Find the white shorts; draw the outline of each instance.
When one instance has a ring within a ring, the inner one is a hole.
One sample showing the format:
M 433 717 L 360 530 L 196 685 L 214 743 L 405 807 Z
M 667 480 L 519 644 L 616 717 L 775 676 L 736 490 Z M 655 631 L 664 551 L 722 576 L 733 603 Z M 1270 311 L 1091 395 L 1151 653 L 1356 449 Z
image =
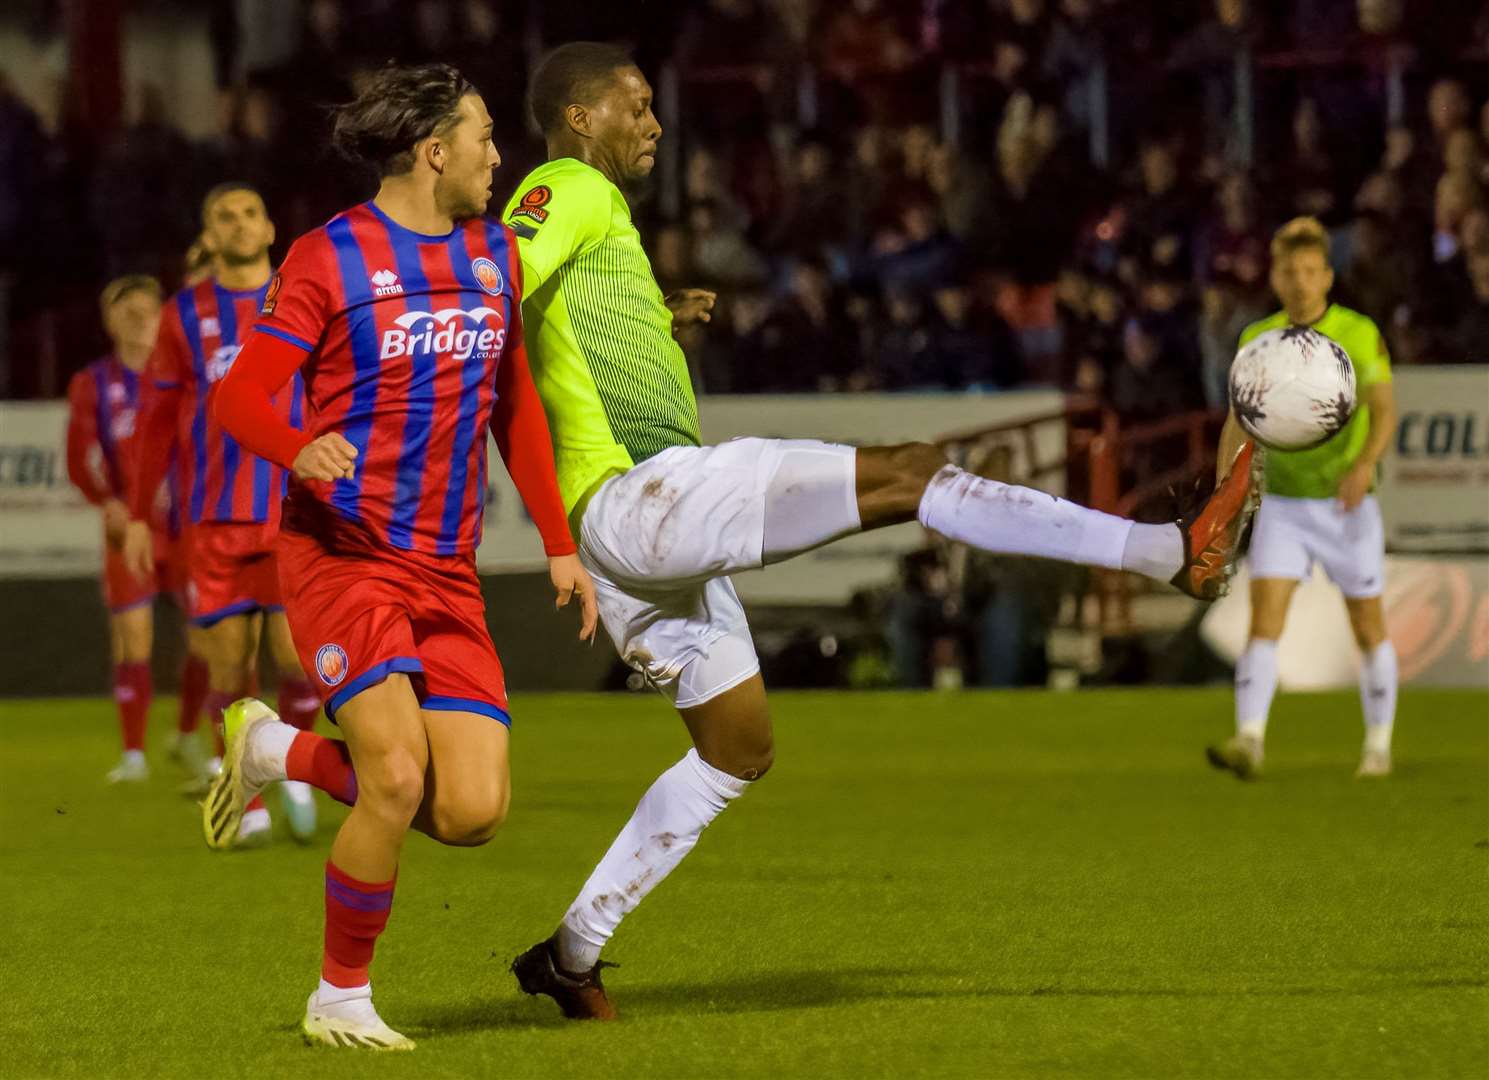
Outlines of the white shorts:
M 1336 499 L 1296 498 L 1265 494 L 1256 515 L 1249 553 L 1251 577 L 1307 581 L 1314 561 L 1320 564 L 1331 581 L 1351 600 L 1380 596 L 1384 585 L 1384 532 L 1380 508 L 1374 496 L 1367 496 L 1353 511 L 1343 511 Z
M 851 498 L 853 451 L 816 442 L 743 438 L 716 446 L 670 448 L 604 483 L 585 507 L 579 539 L 580 557 L 596 582 L 599 615 L 621 656 L 681 709 L 699 705 L 754 676 L 760 668 L 743 608 L 728 574 L 764 565 L 767 493 L 783 462 L 794 450 L 807 450 L 830 470 L 839 469 Z

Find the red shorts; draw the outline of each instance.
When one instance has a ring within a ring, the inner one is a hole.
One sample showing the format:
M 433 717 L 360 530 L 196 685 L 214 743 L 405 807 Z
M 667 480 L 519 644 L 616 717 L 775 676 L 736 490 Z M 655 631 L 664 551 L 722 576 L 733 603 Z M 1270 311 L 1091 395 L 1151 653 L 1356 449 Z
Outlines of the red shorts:
M 198 627 L 209 627 L 228 617 L 260 610 L 279 611 L 282 605 L 274 543 L 278 528 L 256 523 L 200 523 L 190 527 L 186 534 L 186 592 L 188 617 Z
M 277 551 L 286 615 L 303 668 L 320 690 L 327 716 L 334 721 L 338 707 L 394 672 L 408 674 L 423 709 L 478 712 L 510 726 L 503 670 L 489 634 L 473 555 L 441 556 L 392 549 L 366 541 L 350 541 L 343 536 L 327 541 L 289 530 L 280 532 Z
M 105 540 L 102 590 L 105 603 L 110 613 L 115 614 L 149 603 L 158 595 L 164 593 L 181 604 L 184 585 L 184 573 L 181 558 L 181 541 L 158 531 L 152 535 L 156 560 L 154 574 L 143 580 L 133 575 L 125 566 L 122 549 L 116 549 Z

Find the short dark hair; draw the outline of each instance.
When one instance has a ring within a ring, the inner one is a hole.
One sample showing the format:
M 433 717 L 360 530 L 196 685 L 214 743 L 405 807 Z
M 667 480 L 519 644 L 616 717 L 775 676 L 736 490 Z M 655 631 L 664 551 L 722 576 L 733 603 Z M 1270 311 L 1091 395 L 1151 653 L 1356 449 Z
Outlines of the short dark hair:
M 545 56 L 533 74 L 529 97 L 533 120 L 541 132 L 548 134 L 562 125 L 566 108 L 592 94 L 619 69 L 635 66 L 635 61 L 623 48 L 605 43 L 577 41 L 558 46 Z
M 375 168 L 380 178 L 406 172 L 414 165 L 414 145 L 433 134 L 445 132 L 457 122 L 460 100 L 476 89 L 454 66 L 439 64 L 405 67 L 390 64 L 373 75 L 355 100 L 335 109 L 332 145 L 346 159 Z
M 219 199 L 228 194 L 239 191 L 246 191 L 256 195 L 262 200 L 262 194 L 255 188 L 246 182 L 240 181 L 226 181 L 213 186 L 203 198 L 201 205 L 201 214 L 204 225 L 212 207 Z
M 160 283 L 152 276 L 141 274 L 130 274 L 113 279 L 106 284 L 99 296 L 100 310 L 106 316 L 110 308 L 134 292 L 146 292 L 159 302 L 163 295 Z

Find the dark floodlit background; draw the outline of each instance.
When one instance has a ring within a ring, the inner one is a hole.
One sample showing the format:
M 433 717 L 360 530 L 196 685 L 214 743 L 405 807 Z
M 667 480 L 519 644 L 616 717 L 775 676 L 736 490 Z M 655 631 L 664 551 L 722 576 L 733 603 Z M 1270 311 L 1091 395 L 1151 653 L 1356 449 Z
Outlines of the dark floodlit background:
M 176 285 L 204 190 L 227 177 L 259 186 L 280 229 L 277 249 L 372 189 L 328 154 L 326 105 L 347 98 L 368 71 L 387 61 L 453 61 L 479 86 L 497 123 L 497 205 L 544 153 L 523 108 L 525 78 L 544 48 L 579 36 L 627 42 L 655 87 L 664 137 L 655 183 L 635 211 L 661 286 L 705 285 L 721 293 L 714 323 L 683 339 L 704 404 L 736 394 L 814 394 L 826 410 L 882 392 L 938 402 L 919 435 L 946 436 L 1001 426 L 1003 434 L 954 446 L 989 470 L 1152 520 L 1177 514 L 1209 468 L 1234 342 L 1244 324 L 1270 311 L 1267 239 L 1281 221 L 1311 213 L 1331 229 L 1338 297 L 1379 323 L 1399 371 L 1484 361 L 1489 306 L 1489 9 L 1464 1 L 1409 15 L 1403 0 L 1142 3 L 1120 0 L 718 0 L 624 4 L 463 0 L 220 0 L 216 3 L 14 0 L 0 14 L 0 397 L 56 400 L 72 374 L 104 349 L 95 296 L 111 275 L 143 271 Z M 852 581 L 810 613 L 798 604 L 762 642 L 777 681 L 846 684 L 1044 683 L 1062 668 L 1087 679 L 1198 679 L 1225 673 L 1196 635 L 1191 607 L 1131 582 L 949 555 L 918 540 L 891 552 L 872 582 Z M 1408 415 L 1401 451 L 1451 459 L 1468 502 L 1482 496 L 1488 431 L 1454 392 Z M 1483 522 L 1417 546 L 1435 552 L 1483 549 Z M 502 641 L 519 669 L 543 685 L 568 678 Z M 1060 413 L 1051 452 L 1030 453 L 1037 415 Z M 45 675 L 14 659 L 11 689 L 62 688 Z M 821 434 L 853 439 L 856 421 L 824 416 Z M 0 482 L 35 486 L 15 455 Z M 987 404 L 981 425 L 947 395 Z M 95 660 L 93 645 L 74 639 L 69 655 Z M 32 657 L 43 634 L 14 643 Z

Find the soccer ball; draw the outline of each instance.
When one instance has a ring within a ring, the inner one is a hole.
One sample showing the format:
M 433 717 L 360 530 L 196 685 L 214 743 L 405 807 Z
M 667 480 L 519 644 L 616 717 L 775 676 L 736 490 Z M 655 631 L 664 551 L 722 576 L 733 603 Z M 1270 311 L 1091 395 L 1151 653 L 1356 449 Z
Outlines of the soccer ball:
M 1230 405 L 1241 427 L 1258 442 L 1275 450 L 1294 451 L 1318 446 L 1339 432 L 1350 420 L 1356 408 L 1356 383 L 1354 369 L 1346 350 L 1330 338 L 1307 326 L 1291 326 L 1265 332 L 1241 348 L 1232 363 L 1229 379 Z

